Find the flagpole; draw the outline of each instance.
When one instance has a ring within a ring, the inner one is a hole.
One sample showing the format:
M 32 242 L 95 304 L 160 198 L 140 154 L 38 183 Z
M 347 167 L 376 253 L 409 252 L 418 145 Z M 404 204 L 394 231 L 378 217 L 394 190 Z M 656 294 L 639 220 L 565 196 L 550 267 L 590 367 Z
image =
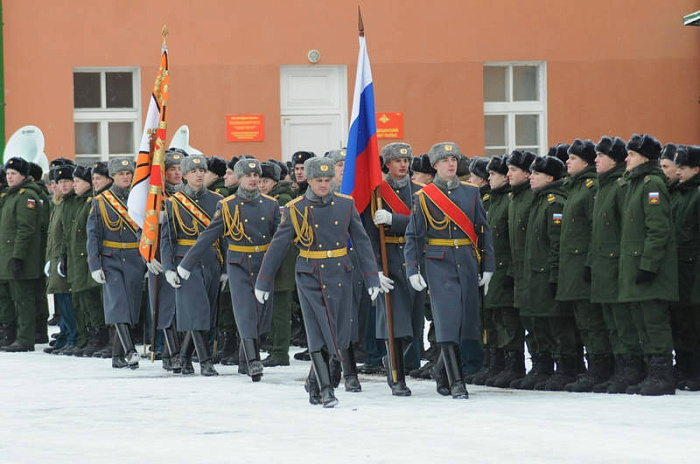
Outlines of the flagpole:
M 393 322 L 393 317 L 390 294 L 388 292 L 384 294 L 386 304 L 387 328 L 388 330 L 389 356 L 392 379 L 394 383 L 398 382 L 398 375 L 396 367 L 397 356 L 394 337 Z M 380 254 L 382 262 L 382 271 L 384 275 L 388 277 L 388 261 L 386 247 L 384 226 L 380 225 L 378 228 L 379 232 Z M 360 6 L 358 4 L 358 32 L 360 37 L 364 37 L 364 26 L 362 18 Z M 375 195 L 377 205 L 377 209 L 383 209 L 382 199 L 381 195 L 380 186 L 376 186 Z

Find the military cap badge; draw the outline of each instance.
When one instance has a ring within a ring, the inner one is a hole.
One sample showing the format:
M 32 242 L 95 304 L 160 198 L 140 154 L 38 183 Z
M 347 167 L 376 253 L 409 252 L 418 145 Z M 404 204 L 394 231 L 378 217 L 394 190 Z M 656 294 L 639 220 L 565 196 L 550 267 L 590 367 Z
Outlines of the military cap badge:
M 121 163 L 124 166 L 126 166 L 130 163 L 126 160 L 122 160 Z
M 328 169 L 329 169 L 327 165 L 321 165 L 320 168 L 321 171 L 324 172 L 328 171 Z

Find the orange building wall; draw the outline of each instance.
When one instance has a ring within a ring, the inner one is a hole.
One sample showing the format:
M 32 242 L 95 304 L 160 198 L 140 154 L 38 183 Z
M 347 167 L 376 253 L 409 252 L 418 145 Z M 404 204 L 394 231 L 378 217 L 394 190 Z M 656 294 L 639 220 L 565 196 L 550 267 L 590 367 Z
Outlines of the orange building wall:
M 307 65 L 306 52 L 314 47 L 322 52 L 321 65 L 348 65 L 348 110 L 351 104 L 357 54 L 357 4 L 361 3 L 374 79 L 377 111 L 403 111 L 405 140 L 413 144 L 416 152 L 424 152 L 436 141 L 453 140 L 469 155 L 483 151 L 482 63 L 496 61 L 547 61 L 548 144 L 580 137 L 596 139 L 605 134 L 627 137 L 634 132 L 651 132 L 663 142 L 699 143 L 700 113 L 700 28 L 682 27 L 682 16 L 698 9 L 697 0 L 588 0 L 527 0 L 459 1 L 377 0 L 320 2 L 316 0 L 278 1 L 154 0 L 72 0 L 68 3 L 45 0 L 3 0 L 5 59 L 6 136 L 25 124 L 35 124 L 44 132 L 48 157 L 71 156 L 74 150 L 72 72 L 75 67 L 136 66 L 141 68 L 142 112 L 146 107 L 159 58 L 161 25 L 168 24 L 171 34 L 168 40 L 171 62 L 170 131 L 188 123 L 192 135 L 191 144 L 208 154 L 226 156 L 248 152 L 263 157 L 281 155 L 279 71 L 280 65 Z M 265 142 L 226 143 L 224 114 L 261 113 L 265 116 Z

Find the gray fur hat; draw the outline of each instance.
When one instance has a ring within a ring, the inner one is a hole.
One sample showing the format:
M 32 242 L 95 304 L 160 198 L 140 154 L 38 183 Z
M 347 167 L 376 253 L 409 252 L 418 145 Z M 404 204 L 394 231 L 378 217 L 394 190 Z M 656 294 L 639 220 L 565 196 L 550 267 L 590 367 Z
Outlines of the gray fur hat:
M 346 154 L 346 150 L 344 149 L 333 149 L 335 150 L 330 150 L 326 155 L 326 157 L 332 160 L 334 164 L 345 160 Z
M 335 170 L 333 161 L 325 157 L 314 157 L 307 159 L 304 163 L 304 168 L 305 178 L 310 179 L 328 177 L 335 177 Z
M 173 149 L 169 149 L 165 151 L 164 162 L 164 166 L 166 170 L 170 167 L 176 165 L 180 165 L 182 160 L 188 155 L 184 154 L 183 155 L 184 151 L 180 149 L 175 150 Z
M 134 173 L 135 168 L 134 159 L 119 157 L 121 158 L 113 158 L 109 160 L 108 167 L 109 176 L 113 177 L 115 173 L 123 171 L 128 171 Z
M 412 148 L 409 144 L 397 142 L 398 143 L 391 143 L 387 145 L 383 148 L 381 153 L 385 164 L 391 160 L 404 158 L 410 160 L 412 159 L 413 155 Z
M 430 162 L 433 167 L 439 160 L 447 158 L 451 156 L 455 157 L 459 160 L 461 153 L 458 146 L 452 142 L 441 142 L 433 145 L 430 149 L 428 154 Z
M 255 158 L 242 158 L 236 163 L 234 167 L 234 171 L 236 175 L 239 179 L 247 174 L 252 173 L 257 173 L 260 175 L 262 174 L 262 170 L 260 161 Z
M 189 172 L 199 168 L 204 169 L 205 172 L 208 171 L 207 163 L 207 159 L 204 155 L 198 154 L 193 154 L 186 157 L 181 158 L 180 163 L 181 171 L 183 175 Z

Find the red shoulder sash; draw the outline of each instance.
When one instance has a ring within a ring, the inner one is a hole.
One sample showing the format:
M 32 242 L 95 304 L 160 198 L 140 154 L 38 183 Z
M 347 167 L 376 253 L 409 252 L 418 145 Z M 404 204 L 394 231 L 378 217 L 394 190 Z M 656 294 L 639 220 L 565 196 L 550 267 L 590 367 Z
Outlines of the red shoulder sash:
M 391 208 L 394 213 L 405 215 L 409 215 L 410 211 L 408 207 L 401 199 L 394 190 L 387 182 L 388 181 L 383 181 L 380 185 L 380 190 L 382 198 Z
M 439 189 L 436 185 L 431 183 L 422 189 L 434 204 L 459 227 L 460 227 L 471 240 L 475 247 L 477 243 L 477 234 L 471 221 L 465 213 Z

